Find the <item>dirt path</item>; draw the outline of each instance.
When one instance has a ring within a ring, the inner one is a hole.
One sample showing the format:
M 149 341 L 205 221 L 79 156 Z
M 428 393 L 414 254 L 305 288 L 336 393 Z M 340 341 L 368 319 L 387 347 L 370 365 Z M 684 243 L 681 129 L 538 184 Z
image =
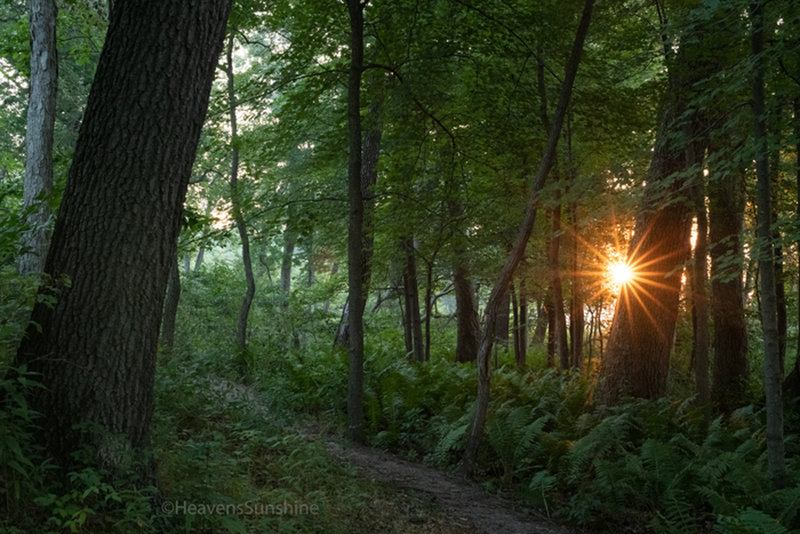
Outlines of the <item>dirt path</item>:
M 356 466 L 359 471 L 373 480 L 426 495 L 449 517 L 455 522 L 472 526 L 471 532 L 493 534 L 497 533 L 520 534 L 577 534 L 582 531 L 556 526 L 546 521 L 525 517 L 511 509 L 511 503 L 488 493 L 476 484 L 447 474 L 424 465 L 408 461 L 378 450 L 363 446 L 341 444 L 323 438 L 323 444 L 331 456 Z

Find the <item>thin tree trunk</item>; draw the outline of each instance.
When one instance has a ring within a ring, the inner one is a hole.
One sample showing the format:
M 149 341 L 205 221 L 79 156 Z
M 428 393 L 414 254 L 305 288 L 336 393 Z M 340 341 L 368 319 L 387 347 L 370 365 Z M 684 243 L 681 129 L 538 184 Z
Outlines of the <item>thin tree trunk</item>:
M 551 211 L 552 223 L 550 246 L 548 257 L 550 280 L 550 290 L 552 306 L 551 312 L 553 317 L 555 352 L 558 357 L 561 370 L 566 370 L 570 368 L 570 352 L 568 342 L 566 317 L 565 317 L 563 293 L 560 270 L 561 214 L 561 207 L 559 205 Z
M 348 393 L 347 403 L 348 417 L 348 437 L 358 443 L 364 443 L 363 369 L 364 353 L 363 318 L 364 307 L 360 304 L 365 301 L 366 289 L 363 285 L 364 281 L 364 266 L 362 262 L 364 251 L 364 201 L 362 187 L 362 146 L 360 108 L 361 79 L 363 68 L 363 9 L 361 0 L 347 0 L 350 22 L 350 52 L 351 56 L 347 91 L 348 97 L 347 113 L 348 117 L 348 192 L 350 204 L 348 239 L 348 276 L 350 309 L 348 314 L 349 354 Z
M 425 332 L 424 355 L 424 361 L 430 361 L 431 335 L 431 324 L 433 312 L 433 261 L 426 264 L 426 280 L 425 303 Z
M 424 345 L 422 333 L 422 324 L 420 312 L 419 299 L 418 282 L 416 268 L 416 256 L 412 237 L 405 242 L 404 247 L 406 251 L 406 267 L 404 271 L 404 281 L 406 300 L 406 311 L 411 334 L 413 354 L 412 355 L 415 361 L 424 361 Z
M 566 66 L 564 79 L 548 140 L 539 167 L 533 181 L 524 217 L 512 249 L 495 282 L 485 309 L 486 326 L 481 338 L 477 361 L 478 384 L 475 415 L 471 425 L 470 432 L 461 467 L 462 471 L 468 475 L 472 472 L 474 464 L 483 435 L 488 407 L 490 392 L 489 357 L 496 334 L 494 330 L 502 294 L 506 291 L 517 266 L 524 256 L 525 249 L 531 235 L 537 212 L 538 197 L 555 159 L 557 145 L 579 64 L 584 41 L 588 31 L 595 0 L 585 0 L 584 6 L 569 59 Z
M 247 328 L 249 313 L 254 297 L 256 288 L 251 259 L 249 239 L 245 220 L 242 211 L 242 201 L 239 180 L 238 182 L 239 161 L 237 117 L 237 101 L 235 91 L 233 63 L 232 53 L 233 55 L 234 36 L 233 31 L 229 37 L 226 53 L 226 72 L 229 107 L 229 116 L 231 132 L 231 168 L 229 181 L 231 193 L 232 216 L 240 236 L 243 264 L 245 273 L 246 287 L 237 323 L 236 345 L 241 350 L 245 350 L 247 346 Z
M 205 250 L 204 247 L 201 246 L 198 251 L 195 261 L 193 270 L 194 272 L 198 272 L 203 263 Z
M 541 299 L 536 299 L 536 321 L 533 335 L 531 341 L 532 344 L 537 345 L 543 343 L 545 338 L 545 334 L 547 329 L 547 315 Z
M 181 292 L 180 273 L 177 256 L 173 260 L 168 280 L 167 289 L 164 306 L 161 331 L 161 342 L 163 346 L 171 348 L 174 343 L 174 337 L 176 321 Z
M 289 218 L 286 223 L 283 235 L 283 249 L 281 261 L 280 280 L 281 291 L 282 295 L 281 308 L 286 310 L 291 292 L 292 276 L 292 269 L 294 257 L 294 252 L 298 236 L 294 228 L 293 216 L 291 208 Z
M 800 236 L 800 98 L 795 98 L 793 103 L 794 121 L 794 131 L 796 142 L 795 149 L 796 159 L 795 163 L 796 183 L 796 194 L 797 198 L 796 207 L 796 235 Z M 800 340 L 799 338 L 796 347 L 794 366 L 784 382 L 784 390 L 796 398 L 800 396 Z M 798 277 L 796 281 L 799 293 L 798 298 L 796 323 L 800 326 L 800 271 L 798 271 Z M 798 259 L 800 263 L 800 237 L 796 243 Z
M 25 210 L 32 210 L 27 217 L 28 228 L 22 238 L 23 253 L 18 260 L 18 270 L 21 274 L 40 273 L 44 270 L 49 238 L 48 222 L 50 218 L 49 197 L 53 187 L 53 146 L 56 98 L 58 80 L 57 63 L 56 30 L 57 8 L 54 0 L 30 0 L 29 17 L 30 27 L 31 61 L 30 89 L 25 140 L 26 158 L 23 198 Z
M 372 99 L 369 108 L 369 129 L 364 139 L 361 152 L 362 160 L 360 175 L 360 183 L 362 203 L 362 226 L 363 230 L 361 252 L 361 260 L 362 292 L 364 299 L 361 306 L 361 315 L 365 312 L 371 276 L 371 263 L 374 250 L 374 195 L 373 190 L 378 178 L 378 167 L 383 126 L 381 117 L 384 95 L 380 93 Z M 349 346 L 349 319 L 348 312 L 351 306 L 345 305 L 333 345 Z
M 774 488 L 784 487 L 786 482 L 786 472 L 783 433 L 783 415 L 777 310 L 776 285 L 772 246 L 770 180 L 768 156 L 763 56 L 764 48 L 763 3 L 757 0 L 750 4 L 751 38 L 751 48 L 753 64 L 752 83 L 752 101 L 754 120 L 754 141 L 756 146 L 757 200 L 757 236 L 759 240 L 759 265 L 761 288 L 761 312 L 764 342 L 764 369 L 767 418 L 766 432 L 768 469 Z
M 38 441 L 65 471 L 78 463 L 72 452 L 87 448 L 97 465 L 113 471 L 130 463 L 131 456 L 149 447 L 156 351 L 166 286 L 176 251 L 182 208 L 223 40 L 230 0 L 160 1 L 127 0 L 115 7 L 94 79 L 53 234 L 45 270 L 57 286 L 42 291 L 57 292 L 55 304 L 38 303 L 34 308 L 29 327 L 18 351 L 15 366 L 26 364 L 45 387 L 30 389 L 28 406 L 40 413 Z M 149 465 L 134 464 L 144 480 L 149 478 Z

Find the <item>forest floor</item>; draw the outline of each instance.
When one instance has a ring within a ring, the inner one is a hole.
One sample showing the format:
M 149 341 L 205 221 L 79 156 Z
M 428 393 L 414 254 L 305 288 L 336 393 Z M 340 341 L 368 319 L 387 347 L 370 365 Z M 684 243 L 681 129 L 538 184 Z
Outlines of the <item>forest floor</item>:
M 309 420 L 284 427 L 285 432 L 298 434 L 308 441 L 321 445 L 331 459 L 355 469 L 355 475 L 385 488 L 381 498 L 391 502 L 381 502 L 372 507 L 375 516 L 370 519 L 375 527 L 386 521 L 392 532 L 436 534 L 492 534 L 496 533 L 521 534 L 588 534 L 588 531 L 554 524 L 544 516 L 534 517 L 517 510 L 513 501 L 491 493 L 477 483 L 371 447 L 354 444 L 337 435 L 336 429 Z M 263 416 L 268 416 L 269 409 L 264 403 L 262 394 L 249 386 L 217 378 L 212 387 L 219 390 L 227 401 L 244 401 Z M 381 508 L 394 517 L 381 518 Z
M 406 460 L 377 449 L 348 443 L 344 445 L 337 441 L 322 438 L 326 450 L 331 457 L 351 464 L 357 468 L 358 472 L 374 481 L 402 490 L 411 490 L 419 498 L 427 500 L 441 511 L 451 525 L 460 527 L 460 532 L 468 533 L 551 534 L 576 534 L 581 531 L 555 525 L 547 520 L 527 517 L 515 511 L 512 502 L 487 492 L 476 483 L 456 477 L 424 465 Z

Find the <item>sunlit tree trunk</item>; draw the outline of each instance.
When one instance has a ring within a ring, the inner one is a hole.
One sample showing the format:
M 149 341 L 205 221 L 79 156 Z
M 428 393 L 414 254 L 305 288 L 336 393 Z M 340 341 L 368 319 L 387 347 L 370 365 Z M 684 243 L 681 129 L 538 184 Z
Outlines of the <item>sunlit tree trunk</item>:
M 694 173 L 699 172 L 705 148 L 698 136 L 700 122 L 690 106 L 691 90 L 694 82 L 703 77 L 702 39 L 695 35 L 683 44 L 674 58 L 670 56 L 668 93 L 663 108 L 643 197 L 626 260 L 636 272 L 636 279 L 621 288 L 601 369 L 598 397 L 602 402 L 612 404 L 625 395 L 651 399 L 663 396 L 666 392 L 670 355 L 673 347 L 684 263 L 689 259 L 692 205 L 682 192 Z
M 73 451 L 85 447 L 98 465 L 114 470 L 149 445 L 156 351 L 166 285 L 176 251 L 182 208 L 219 55 L 222 47 L 230 0 L 162 1 L 127 0 L 115 7 L 89 97 L 44 270 L 56 285 L 42 290 L 55 295 L 55 304 L 38 303 L 33 309 L 30 326 L 19 348 L 16 363 L 36 372 L 44 388 L 31 388 L 28 399 L 31 408 L 41 414 L 38 433 L 42 447 L 63 467 L 74 465 Z M 141 467 L 141 474 L 147 477 L 147 466 Z
M 759 240 L 759 265 L 761 296 L 761 313 L 764 343 L 764 381 L 767 417 L 766 427 L 768 468 L 773 485 L 778 488 L 785 486 L 786 472 L 783 433 L 782 375 L 780 365 L 778 316 L 772 242 L 770 181 L 764 89 L 764 39 L 763 2 L 756 0 L 750 4 L 750 32 L 753 67 L 752 76 L 752 99 L 757 185 L 757 236 Z
M 48 222 L 50 218 L 49 195 L 53 187 L 53 145 L 57 86 L 58 82 L 56 36 L 57 7 L 54 0 L 30 0 L 29 13 L 31 51 L 29 97 L 25 142 L 26 157 L 23 199 L 25 208 L 33 210 L 27 217 L 27 224 L 31 227 L 24 233 L 22 241 L 23 252 L 18 261 L 18 271 L 22 274 L 43 272 L 47 252 L 49 236 Z
M 699 184 L 695 192 L 695 214 L 697 225 L 697 233 L 694 250 L 693 262 L 691 266 L 691 277 L 693 334 L 692 358 L 697 392 L 697 401 L 700 406 L 707 406 L 710 398 L 708 370 L 709 366 L 708 355 L 709 349 L 707 275 L 707 261 L 708 219 L 706 210 L 703 178 L 698 178 Z

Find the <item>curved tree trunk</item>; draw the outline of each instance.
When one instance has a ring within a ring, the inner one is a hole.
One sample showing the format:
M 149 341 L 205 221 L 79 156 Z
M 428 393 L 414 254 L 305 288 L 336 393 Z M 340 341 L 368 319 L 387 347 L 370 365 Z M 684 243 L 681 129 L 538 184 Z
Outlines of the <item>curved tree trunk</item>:
M 554 163 L 558 141 L 580 61 L 584 41 L 588 31 L 595 0 L 585 0 L 584 6 L 569 59 L 566 66 L 564 79 L 546 146 L 531 188 L 525 214 L 512 249 L 497 277 L 485 309 L 486 326 L 482 335 L 477 358 L 478 384 L 475 415 L 471 425 L 470 432 L 461 467 L 462 473 L 471 474 L 482 438 L 487 414 L 490 392 L 489 359 L 495 337 L 496 318 L 500 311 L 499 307 L 503 293 L 507 290 L 516 268 L 524 256 L 525 249 L 530 238 L 537 213 L 538 196 Z
M 243 298 L 237 323 L 236 345 L 241 350 L 245 350 L 247 345 L 247 329 L 249 313 L 256 290 L 250 251 L 249 237 L 245 220 L 242 211 L 242 201 L 240 187 L 238 180 L 239 162 L 237 114 L 237 102 L 235 92 L 233 61 L 232 55 L 233 51 L 234 37 L 232 32 L 229 37 L 226 53 L 226 71 L 229 106 L 229 115 L 231 131 L 231 172 L 229 181 L 231 193 L 232 216 L 240 237 L 242 249 L 242 257 L 245 274 L 246 290 Z
M 43 272 L 47 252 L 49 236 L 48 224 L 51 214 L 48 202 L 53 185 L 53 144 L 57 86 L 58 80 L 56 38 L 56 28 L 57 8 L 54 0 L 31 0 L 29 9 L 31 56 L 30 90 L 25 141 L 26 149 L 26 159 L 23 198 L 25 208 L 35 210 L 27 216 L 28 230 L 24 233 L 21 244 L 24 251 L 18 262 L 18 271 L 22 274 Z
M 76 462 L 71 453 L 83 445 L 92 451 L 98 464 L 113 468 L 149 445 L 155 362 L 160 320 L 168 275 L 175 256 L 183 204 L 217 62 L 222 44 L 231 0 L 161 1 L 128 0 L 115 7 L 92 87 L 44 271 L 55 281 L 55 287 L 42 289 L 57 296 L 55 305 L 39 303 L 33 309 L 31 325 L 19 348 L 16 363 L 38 373 L 44 388 L 33 388 L 29 395 L 30 406 L 41 414 L 39 436 L 42 446 L 64 467 Z M 92 427 L 75 428 L 77 423 L 89 423 Z

